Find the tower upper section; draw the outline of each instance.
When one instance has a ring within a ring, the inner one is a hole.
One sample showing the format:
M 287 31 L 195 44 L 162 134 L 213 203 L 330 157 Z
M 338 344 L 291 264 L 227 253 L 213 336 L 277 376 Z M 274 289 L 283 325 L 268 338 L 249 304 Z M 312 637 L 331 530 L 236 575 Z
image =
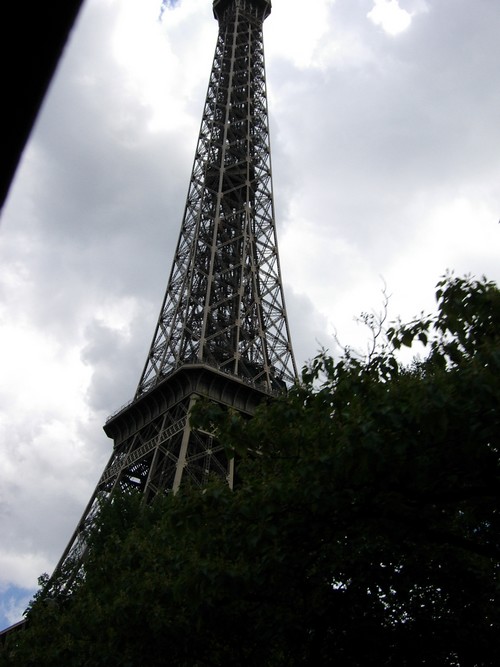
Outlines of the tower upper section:
M 213 7 L 220 26 L 178 244 L 160 317 L 136 396 L 140 397 L 185 364 L 204 364 L 245 381 L 266 392 L 271 392 L 293 382 L 296 374 L 283 293 L 275 225 L 263 39 L 263 21 L 272 9 L 270 0 L 215 0 Z
M 237 5 L 243 8 L 247 9 L 249 8 L 259 13 L 263 20 L 268 17 L 271 12 L 271 0 L 214 0 L 213 5 L 213 10 L 215 18 L 220 22 L 223 17 L 225 12 L 232 6 Z

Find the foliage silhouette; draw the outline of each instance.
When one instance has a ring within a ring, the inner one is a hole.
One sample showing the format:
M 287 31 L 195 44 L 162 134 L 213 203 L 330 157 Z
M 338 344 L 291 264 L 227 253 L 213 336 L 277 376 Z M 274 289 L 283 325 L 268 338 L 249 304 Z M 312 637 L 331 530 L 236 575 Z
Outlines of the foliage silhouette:
M 285 396 L 261 406 L 251 421 L 200 402 L 193 417 L 195 426 L 214 429 L 238 464 L 238 481 L 232 493 L 221 480 L 213 480 L 203 492 L 185 487 L 175 496 L 158 497 L 147 507 L 139 495 L 119 496 L 101 510 L 97 530 L 91 534 L 84 578 L 69 598 L 51 600 L 40 594 L 29 610 L 27 631 L 12 639 L 0 656 L 0 665 L 131 666 L 141 665 L 212 666 L 236 664 L 274 667 L 333 664 L 386 666 L 439 665 L 482 667 L 495 664 L 500 649 L 499 604 L 500 523 L 499 512 L 500 377 L 500 292 L 492 282 L 447 276 L 437 285 L 437 314 L 390 327 L 366 360 L 347 350 L 337 363 L 324 352 L 303 370 L 302 381 Z M 398 360 L 398 348 L 417 344 L 427 353 L 407 367 Z

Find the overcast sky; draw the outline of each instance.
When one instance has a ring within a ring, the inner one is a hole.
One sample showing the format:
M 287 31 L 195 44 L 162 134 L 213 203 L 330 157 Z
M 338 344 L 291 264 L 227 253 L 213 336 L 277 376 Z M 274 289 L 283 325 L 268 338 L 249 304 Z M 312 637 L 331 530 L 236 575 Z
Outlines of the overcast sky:
M 0 237 L 0 627 L 18 620 L 42 572 L 51 572 L 70 537 L 112 450 L 102 428 L 107 416 L 133 397 L 152 337 L 177 240 L 217 33 L 210 0 L 182 0 L 158 18 L 161 0 L 86 0 L 24 156 L 2 215 Z M 334 332 L 343 343 L 363 348 L 366 335 L 352 320 L 363 311 L 380 310 L 384 281 L 390 296 L 390 316 L 407 318 L 434 308 L 434 284 L 447 269 L 500 281 L 500 12 L 497 0 L 273 0 L 273 12 L 264 24 L 274 183 L 280 252 L 292 336 L 299 367 L 323 346 L 335 352 Z

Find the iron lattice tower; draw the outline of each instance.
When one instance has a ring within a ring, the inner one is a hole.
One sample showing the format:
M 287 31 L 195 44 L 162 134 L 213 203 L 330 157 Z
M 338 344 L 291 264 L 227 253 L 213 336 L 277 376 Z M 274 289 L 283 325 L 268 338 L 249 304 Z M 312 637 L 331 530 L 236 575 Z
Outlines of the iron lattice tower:
M 103 430 L 115 441 L 112 454 L 78 526 L 55 571 L 67 575 L 79 568 L 85 547 L 85 529 L 91 525 L 101 499 L 109 496 L 117 489 L 139 488 L 147 499 L 161 492 L 176 491 L 184 478 L 202 487 L 213 473 L 226 478 L 232 487 L 235 464 L 225 456 L 223 444 L 216 441 L 212 434 L 192 429 L 188 417 L 194 401 L 201 396 L 251 416 L 261 399 L 282 390 L 297 378 L 283 294 L 275 224 L 262 26 L 271 10 L 271 0 L 215 0 L 212 8 L 220 26 L 180 234 L 164 301 L 144 369 L 133 401 L 108 420 Z

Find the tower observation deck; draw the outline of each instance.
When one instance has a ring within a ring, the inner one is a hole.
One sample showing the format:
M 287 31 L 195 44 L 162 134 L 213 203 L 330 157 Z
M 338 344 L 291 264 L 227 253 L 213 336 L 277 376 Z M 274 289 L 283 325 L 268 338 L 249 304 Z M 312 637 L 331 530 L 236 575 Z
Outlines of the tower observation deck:
M 234 479 L 234 462 L 225 456 L 224 446 L 212 434 L 193 429 L 188 418 L 194 402 L 201 396 L 250 416 L 261 400 L 285 389 L 296 380 L 296 372 L 284 300 L 275 224 L 262 24 L 272 11 L 270 0 L 214 0 L 213 9 L 219 30 L 180 232 L 165 295 L 147 359 L 132 403 L 107 420 L 104 430 L 114 442 L 111 457 L 56 570 L 60 581 L 68 585 L 85 556 L 85 531 L 91 526 L 100 503 L 118 490 L 137 489 L 149 499 L 158 493 L 175 492 L 186 478 L 202 488 L 211 475 L 222 476 L 232 486 Z

